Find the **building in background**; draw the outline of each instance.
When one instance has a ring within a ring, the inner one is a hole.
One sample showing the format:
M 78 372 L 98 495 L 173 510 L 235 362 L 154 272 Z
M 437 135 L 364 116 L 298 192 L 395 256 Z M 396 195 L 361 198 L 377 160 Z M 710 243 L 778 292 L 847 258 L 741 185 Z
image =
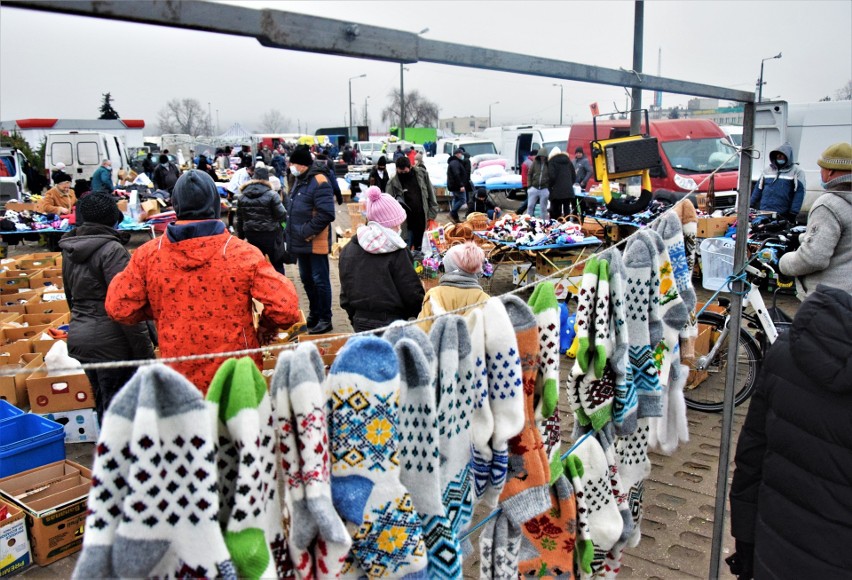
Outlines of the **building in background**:
M 486 129 L 489 125 L 489 120 L 487 116 L 481 117 L 470 116 L 468 117 L 456 117 L 441 119 L 438 122 L 438 129 L 447 133 L 460 134 L 465 134 Z
M 89 131 L 109 133 L 122 138 L 126 147 L 140 147 L 144 145 L 143 131 L 145 127 L 144 119 L 114 119 L 110 120 L 96 119 L 29 118 L 10 121 L 0 121 L 0 130 L 10 133 L 16 132 L 22 136 L 34 150 L 38 148 L 48 133 L 56 131 Z

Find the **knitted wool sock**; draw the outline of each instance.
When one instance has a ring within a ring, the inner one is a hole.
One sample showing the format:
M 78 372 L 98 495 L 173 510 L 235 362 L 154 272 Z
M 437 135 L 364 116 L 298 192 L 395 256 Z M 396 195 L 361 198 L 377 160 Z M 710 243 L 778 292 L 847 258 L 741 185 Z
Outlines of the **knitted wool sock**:
M 356 337 L 350 339 L 339 353 L 331 368 L 327 383 L 333 401 L 329 422 L 332 457 L 332 497 L 335 508 L 349 525 L 353 540 L 351 555 L 355 564 L 372 577 L 397 577 L 424 571 L 427 564 L 426 549 L 422 534 L 421 519 L 415 510 L 410 496 L 401 483 L 398 461 L 399 431 L 399 366 L 393 349 L 387 341 L 372 336 Z M 354 571 L 345 566 L 343 573 Z
M 649 447 L 658 449 L 664 455 L 671 455 L 677 448 L 680 442 L 688 442 L 689 438 L 685 401 L 683 391 L 689 372 L 689 368 L 676 362 L 672 367 L 670 384 L 664 395 L 663 406 L 663 415 L 651 425 L 649 436 Z
M 598 260 L 599 268 L 594 317 L 594 344 L 595 350 L 594 365 L 595 377 L 599 379 L 603 376 L 604 368 L 612 355 L 614 346 L 614 338 L 610 331 L 611 297 L 609 275 L 609 263 L 605 260 Z
M 282 351 L 279 355 L 271 387 L 279 444 L 279 456 L 287 491 L 285 498 L 290 515 L 287 536 L 292 558 L 299 578 L 338 576 L 351 546 L 351 539 L 331 500 L 330 459 L 323 382 L 325 377 L 324 364 L 313 342 L 307 342 L 290 351 Z
M 667 212 L 654 224 L 653 228 L 662 238 L 669 255 L 672 267 L 672 271 L 679 295 L 690 312 L 695 310 L 697 300 L 691 280 L 692 275 L 686 253 L 683 231 L 683 227 L 677 214 L 673 212 Z
M 482 385 L 475 385 L 474 361 L 472 357 L 472 346 L 465 321 L 461 316 L 449 315 L 437 320 L 431 329 L 429 338 L 437 356 L 437 401 L 439 422 L 438 445 L 440 452 L 440 481 L 444 510 L 456 538 L 462 530 L 466 529 L 473 515 L 473 491 L 470 467 L 471 459 L 471 427 L 474 408 L 474 398 L 481 393 Z M 484 368 L 484 350 L 480 355 L 479 367 Z
M 595 549 L 591 536 L 589 521 L 589 515 L 583 483 L 584 466 L 581 460 L 574 455 L 569 455 L 563 463 L 565 474 L 570 480 L 575 493 L 576 507 L 576 529 L 575 558 L 578 570 L 589 575 L 592 571 L 591 566 Z
M 442 490 L 440 476 L 440 451 L 436 408 L 433 366 L 434 352 L 426 336 L 420 329 L 416 329 L 421 336 L 416 342 L 410 338 L 399 338 L 393 346 L 399 360 L 401 381 L 400 426 L 401 439 L 400 450 L 401 481 L 408 490 L 422 520 L 424 539 L 428 552 L 428 573 L 430 578 L 457 578 L 461 576 L 461 546 L 448 518 L 442 500 Z M 433 359 L 428 360 L 419 344 L 426 345 Z
M 684 243 L 684 250 L 688 273 L 690 277 L 690 284 L 692 273 L 694 272 L 697 243 L 697 214 L 691 202 L 685 201 L 674 205 L 673 212 L 679 217 L 682 227 L 682 232 Z M 697 320 L 695 314 L 697 303 L 690 313 L 690 321 L 681 334 L 681 356 L 685 359 L 694 357 L 695 340 L 698 334 Z
M 638 402 L 629 357 L 629 340 L 625 304 L 625 292 L 624 288 L 625 270 L 620 251 L 611 249 L 604 252 L 600 257 L 608 263 L 610 299 L 609 333 L 613 340 L 613 349 L 609 367 L 614 372 L 614 395 L 612 409 L 612 418 L 617 434 L 629 433 L 635 431 Z
M 597 551 L 605 552 L 611 549 L 621 536 L 624 525 L 610 481 L 610 473 L 605 454 L 598 440 L 594 437 L 587 437 L 572 451 L 572 455 L 583 463 L 583 472 L 580 476 L 587 506 L 590 535 Z
M 535 317 L 529 307 L 518 297 L 509 294 L 502 299 L 516 335 L 522 370 L 523 392 L 524 426 L 520 433 L 509 441 L 509 474 L 499 500 L 504 513 L 515 526 L 519 526 L 550 508 L 549 484 L 550 476 L 548 459 L 543 446 L 541 435 L 536 426 L 534 412 L 534 391 L 539 372 L 539 340 Z
M 658 260 L 660 286 L 659 291 L 659 312 L 662 325 L 662 338 L 657 344 L 655 351 L 655 359 L 659 370 L 660 382 L 663 386 L 668 385 L 669 374 L 671 366 L 679 356 L 679 334 L 689 320 L 688 310 L 679 294 L 673 273 L 673 269 L 666 246 L 659 234 L 653 230 L 647 230 L 642 232 L 648 240 L 651 248 Z
M 73 577 L 82 579 L 112 577 L 211 577 L 236 578 L 237 574 L 218 523 L 219 501 L 215 462 L 216 434 L 215 421 L 197 388 L 177 372 L 161 364 L 140 368 L 114 398 L 102 421 L 95 459 L 82 552 L 76 564 Z
M 606 461 L 610 486 L 623 523 L 623 529 L 618 541 L 623 541 L 632 535 L 634 525 L 629 508 L 627 493 L 624 487 L 619 470 L 619 465 L 615 450 L 615 444 L 616 438 L 614 429 L 610 424 L 598 431 L 595 435 L 604 453 Z
M 558 389 L 559 379 L 559 303 L 556 297 L 554 284 L 550 282 L 537 285 L 530 298 L 529 303 L 535 316 L 539 334 L 539 347 L 542 384 L 541 397 L 536 412 L 537 421 L 548 418 L 556 411 L 559 395 Z
M 471 357 L 473 361 L 473 409 L 470 434 L 471 442 L 471 459 L 470 466 L 475 500 L 483 497 L 490 484 L 493 455 L 491 447 L 491 438 L 494 428 L 494 421 L 488 391 L 488 375 L 486 366 L 485 333 L 483 314 L 479 308 L 468 313 L 465 317 L 471 344 Z M 453 342 L 449 339 L 447 350 L 449 357 L 439 359 L 439 366 L 442 370 L 438 381 L 453 380 L 456 365 L 454 361 Z M 436 335 L 429 333 L 440 358 L 443 351 L 438 345 Z M 438 319 L 436 324 L 442 320 Z
M 214 376 L 207 393 L 207 401 L 212 404 L 214 415 L 218 417 L 219 445 L 217 452 L 220 466 L 220 482 L 224 482 L 219 521 L 223 526 L 225 540 L 240 577 L 255 578 L 276 576 L 278 565 L 285 565 L 272 557 L 272 546 L 284 546 L 284 541 L 277 487 L 275 432 L 266 382 L 251 357 L 238 359 L 229 359 L 224 362 Z
M 486 505 L 494 507 L 506 483 L 509 466 L 509 440 L 519 434 L 525 426 L 525 402 L 524 393 L 525 387 L 522 372 L 518 340 L 506 307 L 500 299 L 495 297 L 488 300 L 482 309 L 482 317 L 484 324 L 485 347 L 489 402 L 493 419 L 493 431 L 490 438 L 491 454 L 491 463 L 489 487 L 484 496 Z M 478 427 L 475 423 L 473 429 L 475 433 Z M 537 337 L 534 343 L 537 348 Z
M 552 506 L 549 512 L 531 520 L 523 525 L 521 529 L 522 534 L 519 558 L 519 571 L 522 577 L 540 577 L 571 578 L 574 566 L 574 548 L 576 540 L 576 526 L 577 506 L 573 488 L 565 475 L 560 475 L 553 484 L 551 490 L 551 498 Z
M 650 418 L 640 418 L 635 432 L 618 439 L 616 443 L 616 456 L 618 460 L 623 489 L 627 490 L 628 503 L 634 524 L 634 529 L 626 544 L 632 546 L 636 546 L 641 538 L 641 526 L 642 504 L 644 489 L 644 480 L 650 475 L 651 465 L 647 455 Z M 625 542 L 618 542 L 622 547 Z
M 593 324 L 596 301 L 599 271 L 599 265 L 596 257 L 592 256 L 588 260 L 584 269 L 578 300 L 577 319 L 577 339 L 578 347 L 576 355 L 576 363 L 584 373 L 587 371 L 592 357 L 592 338 L 594 334 Z
M 587 423 L 578 420 L 579 425 L 591 425 L 594 430 L 598 430 L 612 419 L 612 408 L 615 392 L 614 372 L 607 365 L 604 369 L 603 375 L 599 380 L 595 376 L 592 368 L 580 378 L 578 390 L 583 412 L 588 419 Z
M 626 316 L 629 340 L 628 353 L 638 400 L 638 418 L 661 416 L 661 404 L 662 388 L 659 381 L 658 371 L 654 361 L 650 331 L 653 305 L 657 295 L 652 279 L 655 268 L 649 247 L 637 236 L 629 241 L 625 249 L 623 259 L 626 276 Z
M 480 579 L 485 580 L 514 580 L 518 578 L 519 555 L 521 540 L 521 534 L 519 529 L 513 525 L 503 513 L 487 522 L 480 537 Z

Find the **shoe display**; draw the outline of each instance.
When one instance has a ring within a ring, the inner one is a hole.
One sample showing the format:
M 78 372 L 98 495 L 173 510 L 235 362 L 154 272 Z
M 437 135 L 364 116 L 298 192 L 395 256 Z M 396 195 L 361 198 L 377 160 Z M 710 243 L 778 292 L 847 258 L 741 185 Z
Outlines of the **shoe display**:
M 320 321 L 314 326 L 308 328 L 308 333 L 312 335 L 319 334 L 325 334 L 331 332 L 333 329 L 333 324 L 329 321 Z

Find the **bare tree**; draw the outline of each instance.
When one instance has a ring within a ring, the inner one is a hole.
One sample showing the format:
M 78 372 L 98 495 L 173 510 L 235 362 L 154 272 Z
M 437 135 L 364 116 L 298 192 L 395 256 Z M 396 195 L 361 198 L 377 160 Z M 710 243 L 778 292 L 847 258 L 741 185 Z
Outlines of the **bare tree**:
M 419 91 L 413 90 L 405 93 L 405 126 L 410 127 L 437 127 L 439 108 L 437 104 L 420 95 Z M 400 101 L 400 92 L 397 88 L 388 93 L 389 104 L 382 112 L 382 121 L 392 125 L 401 126 L 400 115 L 401 110 Z
M 852 100 L 852 78 L 846 84 L 846 85 L 837 90 L 835 94 L 836 100 Z
M 291 120 L 283 115 L 278 109 L 271 109 L 262 116 L 261 121 L 261 131 L 265 133 L 276 133 L 289 131 L 291 126 Z
M 188 98 L 180 99 L 175 98 L 167 102 L 166 106 L 158 112 L 158 124 L 162 133 L 188 134 L 192 136 L 207 135 L 212 135 L 213 131 L 210 117 L 197 99 Z

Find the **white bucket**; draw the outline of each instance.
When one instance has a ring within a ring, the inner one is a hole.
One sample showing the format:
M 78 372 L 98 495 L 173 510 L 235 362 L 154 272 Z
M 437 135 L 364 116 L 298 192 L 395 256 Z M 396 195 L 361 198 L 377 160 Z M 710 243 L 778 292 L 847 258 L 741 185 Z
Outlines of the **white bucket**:
M 721 289 L 725 292 L 731 291 L 727 285 L 728 278 L 733 274 L 735 239 L 727 238 L 709 238 L 702 241 L 700 245 L 700 251 L 702 271 L 702 285 L 705 289 L 713 291 Z

